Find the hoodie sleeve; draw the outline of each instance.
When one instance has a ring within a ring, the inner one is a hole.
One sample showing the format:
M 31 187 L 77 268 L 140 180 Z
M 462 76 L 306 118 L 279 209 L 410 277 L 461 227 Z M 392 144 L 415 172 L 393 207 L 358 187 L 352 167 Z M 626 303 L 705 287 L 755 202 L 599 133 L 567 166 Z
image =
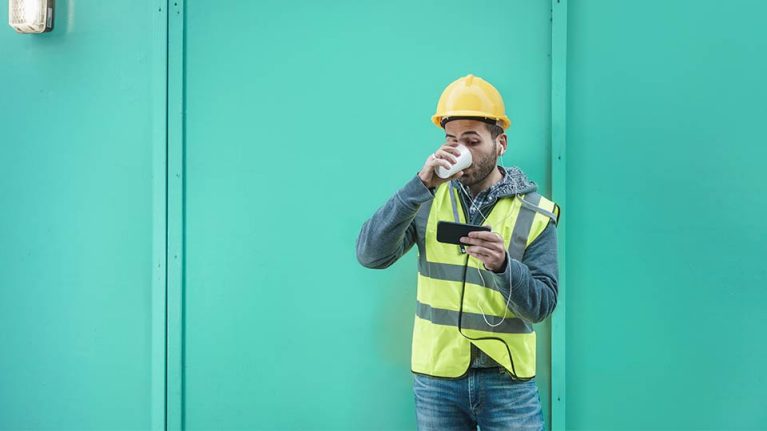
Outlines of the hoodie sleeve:
M 554 311 L 557 302 L 558 282 L 557 238 L 555 225 L 551 220 L 543 231 L 526 249 L 521 261 L 511 258 L 506 251 L 506 265 L 504 271 L 497 274 L 496 281 L 504 297 L 508 299 L 511 293 L 509 308 L 520 318 L 535 323 L 543 321 Z
M 394 263 L 412 247 L 416 240 L 416 233 L 414 220 L 420 206 L 434 197 L 434 190 L 426 187 L 417 174 L 400 189 L 363 224 L 356 243 L 356 253 L 358 261 L 366 268 L 383 269 L 388 267 Z

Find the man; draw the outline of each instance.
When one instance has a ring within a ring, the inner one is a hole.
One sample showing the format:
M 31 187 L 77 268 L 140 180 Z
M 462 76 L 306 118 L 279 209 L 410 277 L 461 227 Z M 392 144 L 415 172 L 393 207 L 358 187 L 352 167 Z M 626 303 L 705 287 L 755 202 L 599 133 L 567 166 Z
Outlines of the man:
M 418 430 L 465 430 L 479 427 L 483 431 L 518 429 L 543 429 L 543 417 L 535 377 L 535 334 L 531 323 L 541 322 L 552 313 L 556 305 L 558 272 L 556 235 L 559 207 L 536 192 L 537 186 L 518 168 L 497 166 L 497 160 L 507 149 L 507 136 L 504 131 L 510 125 L 501 96 L 493 86 L 476 76 L 468 75 L 450 84 L 443 92 L 432 121 L 445 130 L 446 143 L 428 157 L 421 170 L 363 225 L 357 241 L 357 258 L 364 267 L 382 269 L 391 265 L 417 243 L 419 253 L 417 302 L 412 345 L 412 368 Z M 437 223 L 442 220 L 490 226 L 493 232 L 472 232 L 461 240 L 462 246 L 436 241 Z M 439 165 L 448 168 L 457 161 L 459 142 L 472 153 L 472 165 L 447 179 L 440 178 L 434 171 Z

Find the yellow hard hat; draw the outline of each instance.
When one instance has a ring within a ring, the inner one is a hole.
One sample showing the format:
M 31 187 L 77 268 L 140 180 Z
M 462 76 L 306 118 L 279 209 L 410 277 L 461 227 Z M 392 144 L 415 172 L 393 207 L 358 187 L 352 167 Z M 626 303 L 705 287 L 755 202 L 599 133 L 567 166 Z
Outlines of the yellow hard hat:
M 497 124 L 504 130 L 508 128 L 511 122 L 505 113 L 504 103 L 500 94 L 491 84 L 479 77 L 470 74 L 454 81 L 445 88 L 438 102 L 436 112 L 432 117 L 432 122 L 439 127 L 444 127 L 444 122 L 455 117 L 478 119 L 478 120 Z

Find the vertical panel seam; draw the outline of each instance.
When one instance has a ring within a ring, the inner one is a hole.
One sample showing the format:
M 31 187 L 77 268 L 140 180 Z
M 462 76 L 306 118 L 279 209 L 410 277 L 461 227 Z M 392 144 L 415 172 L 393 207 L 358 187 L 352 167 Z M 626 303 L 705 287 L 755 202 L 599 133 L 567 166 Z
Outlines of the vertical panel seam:
M 167 426 L 167 272 L 167 254 L 168 250 L 167 233 L 167 186 L 168 98 L 168 17 L 167 0 L 158 0 L 152 3 L 152 39 L 149 47 L 151 58 L 151 88 L 152 106 L 151 110 L 152 162 L 152 216 L 151 305 L 150 341 L 151 345 L 150 392 L 150 428 L 155 431 L 165 430 Z
M 184 97 L 184 50 L 185 44 L 184 13 L 185 3 L 181 0 L 167 0 L 168 20 L 168 85 L 168 123 L 167 160 L 168 234 L 167 257 L 168 261 L 167 338 L 167 387 L 166 430 L 180 430 L 184 428 L 184 330 L 185 212 L 185 164 L 184 121 L 185 102 Z
M 566 194 L 566 75 L 567 53 L 567 0 L 552 0 L 551 75 L 551 130 L 552 198 L 561 207 L 560 218 L 557 230 L 558 236 L 559 275 L 557 308 L 552 317 L 551 356 L 551 401 L 552 419 L 551 430 L 566 430 L 566 392 L 565 388 L 566 356 L 565 332 L 566 314 L 566 256 L 565 252 L 567 215 Z

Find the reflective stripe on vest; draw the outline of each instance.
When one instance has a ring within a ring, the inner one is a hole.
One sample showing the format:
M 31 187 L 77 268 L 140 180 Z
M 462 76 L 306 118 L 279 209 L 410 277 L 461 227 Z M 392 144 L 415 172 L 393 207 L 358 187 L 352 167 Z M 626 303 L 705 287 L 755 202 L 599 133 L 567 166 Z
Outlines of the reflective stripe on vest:
M 460 377 L 468 370 L 472 343 L 518 378 L 525 379 L 535 376 L 535 333 L 530 323 L 513 314 L 513 304 L 506 310 L 507 298 L 504 293 L 495 274 L 483 268 L 482 261 L 462 252 L 459 245 L 441 243 L 436 240 L 437 221 L 454 220 L 466 224 L 465 216 L 456 190 L 447 182 L 437 187 L 427 222 L 423 254 L 419 253 L 417 303 L 413 333 L 411 367 L 414 372 L 441 377 Z M 495 232 L 500 233 L 511 258 L 521 260 L 528 245 L 538 237 L 550 220 L 557 221 L 558 209 L 555 204 L 537 193 L 498 199 L 483 224 L 490 224 Z

